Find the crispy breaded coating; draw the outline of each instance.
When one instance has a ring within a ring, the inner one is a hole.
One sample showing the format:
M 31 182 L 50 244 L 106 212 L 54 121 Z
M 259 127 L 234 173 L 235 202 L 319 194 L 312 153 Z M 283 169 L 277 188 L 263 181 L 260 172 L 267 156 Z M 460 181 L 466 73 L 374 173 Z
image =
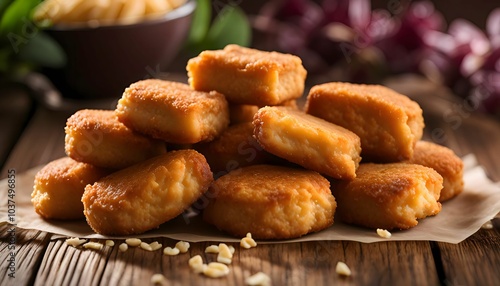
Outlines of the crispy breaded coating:
M 413 149 L 416 142 L 422 138 L 424 123 L 421 109 L 418 104 L 407 97 L 383 86 L 333 82 L 315 86 L 310 90 L 306 104 L 306 113 L 319 117 L 344 127 L 354 132 L 361 138 L 362 156 L 365 161 L 380 162 L 397 162 L 409 159 L 413 156 Z
M 84 213 L 88 223 L 95 232 L 105 235 L 124 235 L 139 234 L 158 227 L 161 224 L 172 219 L 183 212 L 207 190 L 213 179 L 210 169 L 203 155 L 193 150 L 182 150 L 178 151 L 172 151 L 124 169 L 105 177 L 86 187 L 82 199 L 84 206 Z
M 46 165 L 36 174 L 34 182 L 33 191 L 31 195 L 31 201 L 34 206 L 35 211 L 41 216 L 47 219 L 56 219 L 67 220 L 84 218 L 83 207 L 81 200 L 86 185 L 91 184 L 112 172 L 110 170 L 101 168 L 85 163 L 78 162 L 68 157 L 64 157 L 59 159 L 52 161 Z
M 223 50 L 205 50 L 196 57 L 189 60 L 187 66 L 190 85 L 197 90 L 208 91 L 215 90 L 224 94 L 229 102 L 236 104 L 242 104 L 263 106 L 268 105 L 277 105 L 287 100 L 302 97 L 304 90 L 305 80 L 307 72 L 302 65 L 301 59 L 297 56 L 275 52 L 267 52 L 228 44 Z
M 259 107 L 255 105 L 247 105 L 233 104 L 229 104 L 230 122 L 231 126 L 232 125 L 248 122 L 252 122 L 254 114 L 259 110 Z
M 204 155 L 217 178 L 219 174 L 225 174 L 237 168 L 253 165 L 271 163 L 278 163 L 280 159 L 264 150 L 253 136 L 253 123 L 247 122 L 231 126 L 218 138 L 210 142 L 198 145 L 194 148 Z
M 283 102 L 278 106 L 283 106 L 293 109 L 298 110 L 300 109 L 296 99 L 290 99 L 292 100 L 288 100 Z
M 330 191 L 329 182 L 319 174 L 313 171 L 301 169 L 268 165 L 255 165 L 235 170 L 215 181 L 209 189 L 212 198 L 203 212 L 203 219 L 219 229 L 237 237 L 244 237 L 249 231 L 254 239 L 287 239 L 299 237 L 308 233 L 320 231 L 332 225 L 336 206 L 336 202 Z
M 152 157 L 166 152 L 166 146 L 164 142 L 150 138 L 134 131 L 118 121 L 113 110 L 96 110 L 84 109 L 77 112 L 68 118 L 65 129 L 65 151 L 68 156 L 78 161 L 88 163 L 100 167 L 118 169 L 124 168 Z
M 340 181 L 332 182 L 332 191 L 338 203 L 336 214 L 338 220 L 348 223 L 375 229 L 379 228 L 388 230 L 395 229 L 406 229 L 416 226 L 419 219 L 438 214 L 441 210 L 441 205 L 438 201 L 443 181 L 442 177 L 434 170 L 420 165 L 404 163 L 394 163 L 384 164 L 362 163 L 357 170 L 357 177 L 351 181 Z
M 356 177 L 356 170 L 361 159 L 360 154 L 361 150 L 359 137 L 349 130 L 303 112 L 284 107 L 264 107 L 257 112 L 254 118 L 254 136 L 266 151 L 307 168 L 338 179 L 351 179 Z
M 259 107 L 255 105 L 247 105 L 229 104 L 230 116 L 230 124 L 233 125 L 248 122 L 252 122 L 255 114 L 259 109 Z M 293 99 L 281 103 L 279 106 L 285 106 L 294 109 L 299 110 L 297 100 Z
M 206 92 L 194 91 L 186 84 L 153 79 L 149 79 L 136 82 L 126 89 L 118 103 L 116 111 L 119 120 L 129 127 L 139 132 L 170 143 L 181 144 L 189 144 L 212 140 L 221 134 L 229 124 L 229 114 L 228 105 L 223 95 L 215 91 Z
M 422 141 L 418 141 L 415 146 L 413 158 L 407 162 L 421 165 L 432 168 L 440 174 L 443 178 L 443 188 L 440 195 L 439 201 L 443 202 L 452 198 L 463 192 L 464 187 L 463 174 L 463 167 L 464 169 L 463 161 L 449 148 L 430 142 Z

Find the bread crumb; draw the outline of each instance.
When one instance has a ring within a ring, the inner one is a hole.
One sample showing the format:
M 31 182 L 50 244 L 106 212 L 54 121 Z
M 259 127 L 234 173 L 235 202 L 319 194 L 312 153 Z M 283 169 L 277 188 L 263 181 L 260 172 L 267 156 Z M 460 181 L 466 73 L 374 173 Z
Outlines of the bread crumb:
M 203 273 L 208 266 L 202 262 L 204 261 L 200 255 L 196 255 L 196 256 L 191 257 L 188 262 L 189 265 L 191 269 L 193 269 L 195 273 Z
M 152 251 L 154 251 L 158 250 L 162 248 L 162 244 L 161 244 L 156 241 L 153 242 L 148 245 L 151 247 Z
M 217 262 L 210 262 L 207 267 L 204 269 L 203 274 L 211 278 L 217 278 L 222 277 L 228 275 L 230 271 L 227 265 Z
M 171 255 L 169 256 L 177 255 L 181 252 L 180 251 L 178 248 L 174 247 L 175 248 L 167 247 L 163 250 L 164 255 Z
M 219 253 L 219 246 L 215 245 L 211 245 L 207 247 L 206 246 L 205 253 Z
M 152 247 L 147 243 L 145 242 L 141 242 L 140 245 L 141 248 L 147 251 L 153 251 Z
M 84 244 L 83 247 L 87 249 L 101 250 L 103 248 L 103 244 L 96 242 L 88 242 Z
M 167 281 L 164 275 L 160 274 L 154 274 L 151 278 L 151 284 L 156 285 L 165 285 Z
M 228 246 L 224 243 L 220 243 L 218 247 L 219 251 L 217 258 L 217 262 L 218 262 L 226 264 L 231 264 L 233 255 L 231 252 L 231 251 Z
M 140 239 L 134 238 L 129 238 L 131 239 L 126 239 L 125 241 L 128 245 L 132 247 L 136 247 L 140 245 L 142 241 Z
M 115 245 L 114 241 L 112 240 L 106 240 L 105 243 L 106 246 L 110 246 L 111 247 Z
M 262 272 L 259 272 L 255 274 L 246 278 L 245 280 L 245 284 L 251 286 L 258 286 L 256 285 L 263 286 L 269 286 L 271 285 L 271 281 L 270 277 L 266 274 Z
M 387 238 L 385 239 L 391 238 L 392 234 L 388 231 L 384 229 L 378 229 L 376 230 L 378 235 L 383 238 Z
M 483 229 L 493 229 L 493 224 L 491 220 L 486 222 L 480 227 Z
M 343 276 L 351 276 L 351 271 L 347 265 L 343 262 L 341 262 L 339 261 L 336 266 L 336 273 Z
M 256 247 L 258 245 L 252 237 L 251 233 L 247 233 L 246 237 L 242 238 L 240 242 L 240 246 L 246 249 L 248 249 L 252 247 Z
M 124 252 L 128 250 L 128 244 L 124 243 L 121 243 L 119 246 L 119 251 Z
M 66 244 L 70 245 L 71 246 L 76 247 L 81 245 L 87 241 L 86 239 L 80 239 L 76 237 L 72 237 L 74 238 L 70 238 L 66 239 Z
M 180 241 L 176 243 L 175 248 L 180 249 L 178 250 L 182 253 L 186 253 L 190 247 L 190 246 L 189 242 L 181 241 Z

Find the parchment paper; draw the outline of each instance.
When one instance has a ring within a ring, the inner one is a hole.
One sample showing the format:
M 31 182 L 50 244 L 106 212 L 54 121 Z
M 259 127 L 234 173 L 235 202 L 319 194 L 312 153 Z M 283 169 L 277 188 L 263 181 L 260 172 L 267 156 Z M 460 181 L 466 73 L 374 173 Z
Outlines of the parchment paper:
M 417 226 L 409 230 L 401 231 L 393 231 L 390 240 L 402 240 L 413 241 L 420 240 L 459 243 L 476 232 L 484 223 L 493 218 L 500 212 L 500 182 L 494 183 L 488 179 L 482 167 L 478 165 L 474 155 L 469 155 L 463 158 L 465 167 L 464 179 L 465 183 L 465 191 L 457 197 L 443 204 L 443 209 L 438 215 L 421 220 Z M 124 237 L 108 237 L 94 233 L 84 220 L 68 221 L 45 220 L 36 214 L 30 200 L 35 174 L 44 166 L 39 166 L 20 174 L 16 174 L 15 198 L 15 226 L 19 228 L 39 230 L 55 234 L 52 239 L 64 237 L 97 238 L 126 238 Z M 179 217 L 162 225 L 157 229 L 135 237 L 143 238 L 152 237 L 165 237 L 192 242 L 208 241 L 227 242 L 236 242 L 240 240 L 229 236 L 202 221 L 197 215 L 188 219 Z M 274 241 L 260 241 L 260 243 L 281 243 L 305 241 L 332 240 L 349 240 L 367 243 L 388 240 L 378 236 L 374 230 L 346 225 L 336 221 L 333 226 L 321 232 L 310 234 L 298 239 Z M 9 222 L 7 202 L 8 183 L 6 179 L 0 181 L 0 191 L 2 198 L 0 204 L 1 224 Z

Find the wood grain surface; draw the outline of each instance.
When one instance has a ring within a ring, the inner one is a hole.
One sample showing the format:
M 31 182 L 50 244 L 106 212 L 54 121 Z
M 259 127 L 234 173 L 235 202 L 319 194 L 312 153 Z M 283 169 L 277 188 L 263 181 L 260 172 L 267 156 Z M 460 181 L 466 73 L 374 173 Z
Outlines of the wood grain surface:
M 1 238 L 0 243 L 0 285 L 149 285 L 151 276 L 156 273 L 161 273 L 167 278 L 167 285 L 243 285 L 246 277 L 261 271 L 270 276 L 274 285 L 500 285 L 500 219 L 493 220 L 494 228 L 489 230 L 482 229 L 462 243 L 456 244 L 439 243 L 430 241 L 384 242 L 367 244 L 348 241 L 327 241 L 260 245 L 248 250 L 240 249 L 237 245 L 229 277 L 214 279 L 193 273 L 188 266 L 188 258 L 199 253 L 205 262 L 216 261 L 216 255 L 203 253 L 206 246 L 219 242 L 192 243 L 188 253 L 175 256 L 165 256 L 161 251 L 149 252 L 134 247 L 121 253 L 117 248 L 122 241 L 116 239 L 113 247 L 105 247 L 101 250 L 85 250 L 68 246 L 63 239 L 53 239 L 51 234 L 38 231 L 16 229 L 16 278 L 8 278 L 9 239 L 8 230 L 12 227 L 7 224 L 0 225 Z M 474 153 L 493 180 L 500 180 L 500 157 L 498 153 L 500 140 L 500 123 L 494 119 L 474 112 L 462 117 L 460 123 L 450 122 L 443 115 L 461 101 L 446 96 L 446 92 L 430 84 L 413 79 L 399 80 L 388 84 L 412 97 L 422 105 L 426 122 L 425 137 L 456 150 L 459 155 Z M 16 106 L 19 121 L 28 116 L 28 125 L 20 124 L 13 129 L 5 119 L 1 123 L 2 130 L 12 130 L 1 134 L 15 141 L 12 149 L 0 145 L 8 154 L 2 168 L 0 178 L 6 178 L 8 168 L 20 173 L 30 168 L 64 156 L 64 125 L 71 112 L 48 110 L 40 106 L 32 113 L 28 104 Z M 343 277 L 336 274 L 335 267 L 338 261 L 344 261 L 352 269 L 352 277 Z M 145 240 L 149 242 L 157 240 L 165 246 L 174 246 L 176 241 L 165 238 Z M 443 130 L 444 137 L 434 137 L 436 130 Z

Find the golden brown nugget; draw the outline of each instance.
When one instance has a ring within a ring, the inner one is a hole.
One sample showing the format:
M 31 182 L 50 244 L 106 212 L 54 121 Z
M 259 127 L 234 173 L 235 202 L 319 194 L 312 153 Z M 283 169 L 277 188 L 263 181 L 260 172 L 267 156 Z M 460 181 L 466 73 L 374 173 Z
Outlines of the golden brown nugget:
M 443 202 L 452 198 L 463 192 L 464 187 L 463 176 L 463 170 L 464 166 L 462 161 L 451 149 L 431 142 L 422 141 L 418 141 L 415 146 L 413 158 L 407 162 L 421 165 L 432 168 L 440 174 L 443 178 L 443 188 L 440 195 L 439 201 Z
M 336 217 L 343 222 L 375 229 L 379 228 L 388 230 L 395 229 L 406 229 L 416 226 L 419 219 L 438 214 L 441 210 L 441 205 L 438 201 L 442 187 L 443 179 L 435 170 L 420 165 L 404 163 L 394 163 L 384 164 L 362 163 L 357 170 L 357 177 L 351 181 L 342 181 L 332 182 L 332 191 L 337 201 Z
M 259 109 L 259 107 L 255 105 L 247 105 L 229 104 L 230 116 L 230 124 L 233 125 L 248 122 L 252 122 L 255 114 Z M 285 106 L 294 109 L 298 110 L 299 108 L 297 102 L 294 98 L 293 100 L 288 100 L 280 104 L 280 106 Z
M 95 232 L 106 235 L 124 235 L 139 234 L 158 227 L 161 224 L 174 218 L 185 210 L 207 190 L 213 179 L 210 169 L 203 155 L 193 150 L 180 150 L 167 153 L 132 166 L 114 173 L 99 180 L 95 183 L 86 187 L 82 199 L 84 206 L 84 213 L 88 223 Z
M 215 90 L 224 94 L 229 102 L 236 104 L 245 104 L 262 106 L 269 105 L 277 105 L 287 100 L 302 97 L 304 90 L 305 79 L 307 73 L 303 66 L 300 58 L 293 55 L 274 52 L 268 52 L 232 45 L 228 45 L 222 50 L 204 51 L 196 57 L 189 60 L 187 66 L 190 85 L 197 90 L 208 91 Z
M 254 114 L 259 110 L 259 107 L 255 105 L 247 105 L 233 104 L 229 104 L 230 122 L 231 126 L 232 125 L 248 122 L 252 122 Z
M 100 167 L 117 169 L 124 168 L 147 159 L 166 152 L 165 143 L 148 137 L 136 132 L 119 122 L 113 110 L 93 110 L 85 109 L 77 112 L 68 118 L 65 129 L 66 134 L 65 141 L 65 151 L 68 156 L 78 161 L 88 163 Z
M 119 120 L 129 127 L 142 133 L 170 143 L 181 144 L 189 144 L 212 140 L 225 130 L 229 123 L 229 112 L 227 102 L 222 94 L 214 91 L 207 92 L 195 91 L 185 84 L 154 79 L 150 79 L 137 82 L 128 87 L 119 101 L 116 111 Z
M 111 170 L 96 167 L 90 164 L 78 162 L 68 157 L 63 157 L 49 163 L 45 166 L 36 174 L 34 182 L 33 191 L 31 195 L 31 201 L 36 212 L 41 216 L 47 219 L 56 219 L 67 220 L 84 218 L 83 207 L 81 200 L 86 184 L 92 184 L 99 179 L 109 174 Z
M 243 237 L 250 232 L 253 238 L 262 239 L 287 239 L 299 237 L 308 233 L 320 231 L 332 225 L 336 206 L 336 202 L 330 191 L 330 184 L 326 179 L 316 172 L 308 170 L 268 165 L 255 165 L 235 170 L 215 181 L 210 188 L 209 192 L 213 197 L 203 212 L 203 219 L 219 229 L 237 237 Z
M 254 136 L 266 151 L 307 168 L 338 179 L 351 179 L 356 177 L 356 170 L 361 159 L 360 154 L 361 150 L 359 137 L 349 130 L 303 112 L 284 107 L 264 107 L 259 110 L 254 118 Z
M 247 122 L 231 126 L 218 138 L 210 142 L 198 145 L 196 149 L 205 156 L 213 172 L 219 177 L 218 173 L 225 174 L 237 168 L 253 165 L 271 163 L 277 163 L 280 159 L 265 151 L 256 140 L 253 136 L 253 123 Z
M 281 103 L 280 106 L 283 106 L 293 109 L 297 110 L 301 109 L 299 107 L 296 99 L 291 99 L 293 100 L 288 100 Z
M 412 158 L 413 149 L 416 142 L 422 138 L 424 123 L 421 109 L 418 104 L 407 97 L 383 86 L 355 84 L 335 82 L 315 86 L 310 90 L 306 104 L 306 113 L 319 117 L 344 127 L 354 132 L 361 138 L 362 154 L 363 159 L 376 162 L 397 162 Z

